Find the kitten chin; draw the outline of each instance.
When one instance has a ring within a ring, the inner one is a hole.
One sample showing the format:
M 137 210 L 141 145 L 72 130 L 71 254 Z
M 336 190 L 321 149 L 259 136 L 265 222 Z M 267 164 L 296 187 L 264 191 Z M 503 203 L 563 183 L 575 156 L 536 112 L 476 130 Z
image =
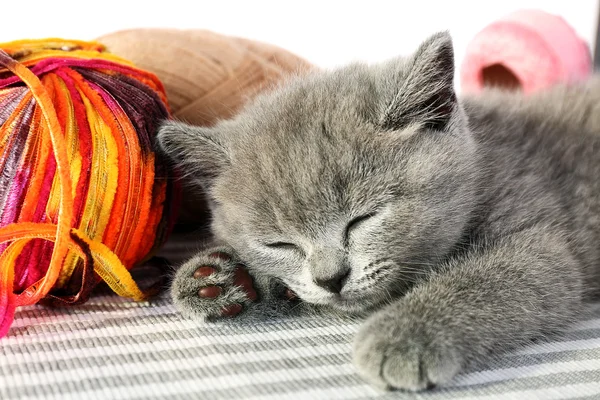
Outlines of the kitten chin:
M 409 291 L 409 286 L 398 281 L 394 290 L 388 290 L 382 285 L 376 286 L 376 290 L 369 293 L 355 291 L 353 294 L 329 294 L 324 296 L 314 297 L 302 297 L 303 300 L 313 304 L 327 307 L 339 311 L 350 314 L 359 315 L 367 314 L 374 311 L 399 298 L 403 297 Z

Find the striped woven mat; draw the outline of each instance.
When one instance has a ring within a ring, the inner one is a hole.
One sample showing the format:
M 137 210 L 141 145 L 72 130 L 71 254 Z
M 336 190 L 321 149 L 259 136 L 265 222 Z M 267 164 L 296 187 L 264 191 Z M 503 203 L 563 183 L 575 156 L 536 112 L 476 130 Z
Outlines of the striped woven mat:
M 19 309 L 9 335 L 0 341 L 0 399 L 61 399 L 311 399 L 527 399 L 600 398 L 600 306 L 591 307 L 589 316 L 560 338 L 548 343 L 539 343 L 505 356 L 485 368 L 464 373 L 449 386 L 424 393 L 381 392 L 364 383 L 356 374 L 351 362 L 351 341 L 360 324 L 350 319 L 324 318 L 316 316 L 276 318 L 258 323 L 241 319 L 208 324 L 200 324 L 180 318 L 166 294 L 150 302 L 135 303 L 102 291 L 84 305 L 66 309 L 52 309 L 36 306 Z M 173 259 L 181 259 L 196 247 L 191 241 L 171 242 L 165 254 Z

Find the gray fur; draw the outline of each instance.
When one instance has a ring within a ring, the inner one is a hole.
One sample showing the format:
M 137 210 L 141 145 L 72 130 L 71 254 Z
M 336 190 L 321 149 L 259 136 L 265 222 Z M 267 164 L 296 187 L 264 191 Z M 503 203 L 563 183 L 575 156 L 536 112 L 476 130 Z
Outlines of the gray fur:
M 451 39 L 445 32 L 429 38 L 413 56 L 374 66 L 355 64 L 336 70 L 297 78 L 259 98 L 235 118 L 209 129 L 167 121 L 159 132 L 160 147 L 187 172 L 188 179 L 208 192 L 213 214 L 212 229 L 216 239 L 247 264 L 265 301 L 274 301 L 273 282 L 281 282 L 293 289 L 304 302 L 368 316 L 355 342 L 354 359 L 358 371 L 372 383 L 385 387 L 416 390 L 447 382 L 462 369 L 527 342 L 558 332 L 578 317 L 584 300 L 597 292 L 599 282 L 600 235 L 600 82 L 594 81 L 527 97 L 492 91 L 476 97 L 457 99 L 452 88 L 453 64 Z M 206 283 L 192 279 L 193 269 L 208 261 L 202 253 L 180 268 L 171 290 L 176 303 L 187 316 L 205 318 L 230 300 L 198 301 L 196 290 Z M 341 293 L 336 295 L 317 283 L 345 276 Z M 231 285 L 225 272 L 217 283 Z M 348 223 L 364 215 L 350 229 L 346 237 Z

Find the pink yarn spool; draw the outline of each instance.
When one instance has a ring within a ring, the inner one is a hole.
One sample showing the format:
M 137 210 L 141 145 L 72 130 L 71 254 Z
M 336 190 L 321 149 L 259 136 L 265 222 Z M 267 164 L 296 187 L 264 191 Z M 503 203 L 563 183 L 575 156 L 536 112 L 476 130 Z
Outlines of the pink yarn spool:
M 510 89 L 516 89 L 528 93 L 547 87 L 558 82 L 573 82 L 581 80 L 590 75 L 592 71 L 591 55 L 587 45 L 566 22 L 563 18 L 536 10 L 522 10 L 509 15 L 493 23 L 478 33 L 469 45 L 461 69 L 461 89 L 465 92 L 477 92 L 488 86 L 498 86 Z

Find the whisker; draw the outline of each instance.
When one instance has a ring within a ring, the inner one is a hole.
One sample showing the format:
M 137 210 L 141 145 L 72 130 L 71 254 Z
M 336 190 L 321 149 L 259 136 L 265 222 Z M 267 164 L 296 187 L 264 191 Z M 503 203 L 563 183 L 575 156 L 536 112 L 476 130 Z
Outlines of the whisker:
M 417 269 L 407 268 L 403 266 L 398 269 L 399 271 L 400 272 L 409 273 L 417 275 L 430 275 L 430 272 L 432 271 L 427 270 L 423 270 Z

